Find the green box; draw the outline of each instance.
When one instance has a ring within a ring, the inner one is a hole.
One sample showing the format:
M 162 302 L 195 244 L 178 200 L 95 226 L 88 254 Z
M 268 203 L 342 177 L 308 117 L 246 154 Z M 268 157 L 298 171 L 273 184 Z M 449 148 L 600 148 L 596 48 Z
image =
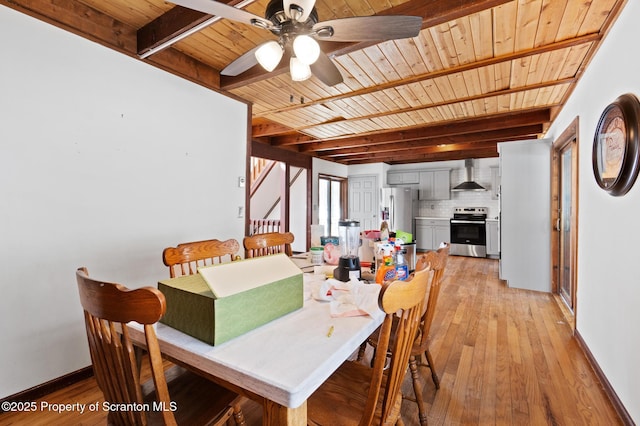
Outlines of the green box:
M 279 254 L 199 268 L 197 274 L 164 280 L 158 283 L 158 288 L 165 296 L 167 303 L 167 310 L 161 322 L 212 345 L 218 345 L 298 309 L 303 306 L 303 283 L 301 270 L 284 254 Z

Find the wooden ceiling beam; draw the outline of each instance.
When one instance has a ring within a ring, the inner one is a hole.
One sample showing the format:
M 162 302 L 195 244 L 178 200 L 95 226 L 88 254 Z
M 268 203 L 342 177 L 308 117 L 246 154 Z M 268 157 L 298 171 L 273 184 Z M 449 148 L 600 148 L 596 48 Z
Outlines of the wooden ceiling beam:
M 164 45 L 168 46 L 175 42 L 187 32 L 213 18 L 213 16 L 191 9 L 177 5 L 162 15 L 140 28 L 137 32 L 137 51 L 138 55 L 143 55 Z M 218 2 L 227 4 L 233 6 L 241 2 L 241 0 L 217 0 Z M 252 0 L 247 5 L 256 1 Z
M 470 133 L 439 138 L 427 138 L 399 143 L 388 143 L 384 144 L 368 145 L 364 147 L 357 147 L 327 150 L 316 150 L 316 155 L 326 158 L 363 154 L 389 152 L 407 150 L 417 150 L 425 148 L 455 146 L 465 143 L 498 142 L 520 138 L 532 139 L 543 133 L 543 126 L 539 124 L 534 125 L 504 129 L 493 131 Z M 310 152 L 307 150 L 299 150 L 302 152 Z
M 367 153 L 341 157 L 325 157 L 327 156 L 318 157 L 332 161 L 347 161 L 367 159 L 375 160 L 375 162 L 383 162 L 389 158 L 399 158 L 401 157 L 412 158 L 416 156 L 430 155 L 442 153 L 454 153 L 457 151 L 467 151 L 496 148 L 498 142 L 493 141 L 487 142 L 470 142 L 455 144 L 451 144 L 440 146 L 429 146 L 418 149 L 414 149 L 407 153 L 407 150 L 399 149 L 395 151 L 385 152 Z
M 201 12 L 179 6 L 176 6 L 142 27 L 137 32 L 137 51 L 138 55 L 143 55 L 164 44 L 176 39 L 186 32 L 200 24 L 213 17 Z
M 295 130 L 285 125 L 278 123 L 272 121 L 267 119 L 254 118 L 252 122 L 252 138 L 259 138 L 267 136 L 273 136 L 285 133 L 291 133 L 295 131 Z
M 498 157 L 497 143 L 495 147 L 485 148 L 472 150 L 423 154 L 407 155 L 396 155 L 373 159 L 368 157 L 356 159 L 349 158 L 338 162 L 346 165 L 367 164 L 383 162 L 389 164 L 405 164 L 427 162 L 441 161 L 460 160 L 470 158 L 489 158 Z
M 454 120 L 443 123 L 436 123 L 425 126 L 365 134 L 354 136 L 320 140 L 300 135 L 271 138 L 271 144 L 275 146 L 301 144 L 309 144 L 308 150 L 314 151 L 326 149 L 334 149 L 394 142 L 403 142 L 411 140 L 448 136 L 473 132 L 479 132 L 491 130 L 495 130 L 534 124 L 544 124 L 549 122 L 551 113 L 549 108 L 531 110 L 524 112 L 520 111 L 482 116 L 469 119 Z
M 292 151 L 271 146 L 252 139 L 251 146 L 251 150 L 249 155 L 262 158 L 288 163 L 296 167 L 307 168 L 311 168 L 312 156 L 308 155 L 304 155 Z

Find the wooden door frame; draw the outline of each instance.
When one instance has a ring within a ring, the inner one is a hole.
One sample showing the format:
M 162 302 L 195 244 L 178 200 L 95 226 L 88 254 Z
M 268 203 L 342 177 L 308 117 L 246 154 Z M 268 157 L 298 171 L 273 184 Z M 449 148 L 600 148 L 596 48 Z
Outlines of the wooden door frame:
M 552 293 L 559 296 L 560 290 L 560 263 L 559 254 L 560 235 L 556 225 L 560 218 L 560 164 L 561 158 L 559 153 L 571 144 L 575 155 L 572 163 L 572 208 L 570 221 L 572 229 L 570 245 L 571 245 L 572 281 L 573 285 L 572 294 L 573 315 L 574 319 L 573 324 L 575 330 L 575 316 L 577 312 L 577 290 L 578 230 L 579 170 L 579 117 L 576 117 L 553 143 L 551 153 L 551 221 L 553 225 L 551 231 L 551 275 Z

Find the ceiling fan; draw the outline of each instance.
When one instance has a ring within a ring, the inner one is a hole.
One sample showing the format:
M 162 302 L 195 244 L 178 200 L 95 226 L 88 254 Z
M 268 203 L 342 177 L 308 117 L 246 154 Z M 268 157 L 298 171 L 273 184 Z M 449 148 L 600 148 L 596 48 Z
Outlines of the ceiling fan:
M 329 87 L 343 82 L 343 78 L 338 68 L 328 56 L 322 52 L 316 40 L 323 40 L 339 42 L 380 41 L 414 37 L 418 35 L 422 25 L 422 18 L 417 16 L 400 16 L 396 15 L 352 17 L 335 19 L 326 21 L 319 21 L 314 0 L 271 0 L 267 6 L 264 18 L 238 8 L 213 0 L 169 0 L 173 3 L 208 14 L 218 16 L 271 31 L 279 39 L 265 42 L 247 52 L 235 60 L 221 71 L 221 75 L 236 76 L 259 64 L 269 72 L 275 69 L 284 56 L 289 58 L 291 78 L 295 81 L 303 81 L 314 75 Z

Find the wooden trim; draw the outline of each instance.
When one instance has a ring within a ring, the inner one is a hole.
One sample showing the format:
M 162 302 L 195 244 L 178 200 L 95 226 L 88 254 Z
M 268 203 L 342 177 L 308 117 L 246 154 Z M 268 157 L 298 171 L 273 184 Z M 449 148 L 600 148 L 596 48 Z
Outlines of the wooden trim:
M 281 227 L 281 232 L 290 232 L 290 205 L 291 171 L 291 165 L 288 163 L 285 164 L 284 176 L 281 182 L 281 186 L 280 190 L 281 196 L 281 207 L 280 211 Z
M 606 395 L 612 404 L 617 413 L 623 422 L 624 425 L 635 426 L 635 423 L 628 412 L 609 381 L 597 362 L 578 330 L 575 330 L 574 335 L 579 346 L 585 355 L 595 374 L 598 378 Z
M 33 401 L 54 392 L 65 388 L 80 381 L 84 380 L 93 376 L 93 368 L 91 365 L 72 372 L 49 381 L 1 399 L 0 398 L 0 403 L 7 401 Z

